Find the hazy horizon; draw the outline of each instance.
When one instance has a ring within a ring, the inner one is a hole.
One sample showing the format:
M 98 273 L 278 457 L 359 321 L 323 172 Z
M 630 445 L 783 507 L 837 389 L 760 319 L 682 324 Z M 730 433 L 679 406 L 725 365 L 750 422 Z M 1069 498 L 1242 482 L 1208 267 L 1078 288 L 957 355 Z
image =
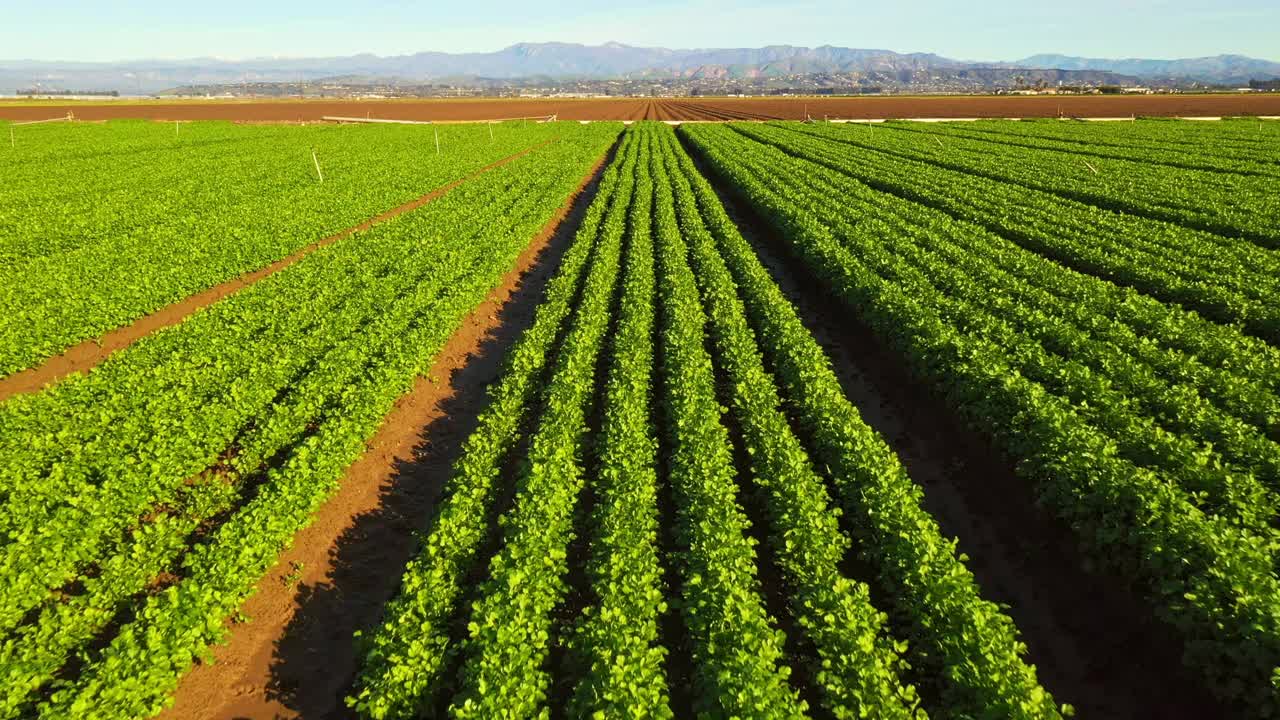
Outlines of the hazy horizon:
M 205 54 L 124 57 L 100 60 L 83 60 L 62 58 L 12 57 L 0 57 L 0 63 L 11 62 L 86 64 L 118 64 L 204 60 L 233 63 L 260 61 L 281 61 L 339 57 L 372 56 L 384 58 L 410 56 L 420 53 L 438 52 L 455 55 L 496 53 L 516 45 L 560 44 L 599 47 L 613 43 L 639 48 L 686 51 L 783 46 L 815 48 L 823 46 L 884 50 L 900 54 L 926 53 L 961 61 L 1015 62 L 1036 55 L 1054 55 L 1115 60 L 1175 60 L 1234 55 L 1280 63 L 1280 55 L 1270 56 L 1227 51 L 1205 55 L 1172 55 L 1164 56 L 1142 55 L 1096 55 L 1060 49 L 1041 50 L 1016 57 L 961 57 L 927 49 L 904 49 L 866 45 L 843 45 L 836 43 L 823 43 L 816 45 L 801 45 L 794 43 L 767 43 L 759 45 L 714 46 L 710 45 L 687 47 L 625 43 L 609 40 L 592 43 L 582 43 L 551 39 L 538 41 L 519 41 L 498 47 L 470 50 L 446 51 L 429 48 L 400 53 L 383 53 L 371 51 L 301 55 L 291 54 L 269 54 L 231 57 Z
M 1060 54 L 1086 57 L 1175 59 L 1230 54 L 1276 60 L 1274 29 L 1280 22 L 1280 4 L 1246 0 L 1223 4 L 1190 0 L 1148 0 L 1109 2 L 1082 0 L 1066 10 L 1004 0 L 979 4 L 925 0 L 906 6 L 859 5 L 821 0 L 799 2 L 624 0 L 607 9 L 579 0 L 561 3 L 553 9 L 533 7 L 505 0 L 441 7 L 389 0 L 357 6 L 325 0 L 258 4 L 239 0 L 181 8 L 154 0 L 134 0 L 109 5 L 73 0 L 63 3 L 27 5 L 10 9 L 0 33 L 0 61 L 75 62 L 119 62 L 213 58 L 229 61 L 347 56 L 361 54 L 393 56 L 432 51 L 452 53 L 493 52 L 517 43 L 562 42 L 597 46 L 612 41 L 634 46 L 678 49 L 759 47 L 768 45 L 833 46 L 930 53 L 961 60 L 1014 61 L 1036 54 Z

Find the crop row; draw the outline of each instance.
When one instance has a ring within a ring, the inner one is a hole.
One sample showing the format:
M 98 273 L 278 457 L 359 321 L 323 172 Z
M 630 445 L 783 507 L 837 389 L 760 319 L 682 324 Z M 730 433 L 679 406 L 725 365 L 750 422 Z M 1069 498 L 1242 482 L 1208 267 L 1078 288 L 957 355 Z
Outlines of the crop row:
M 590 525 L 594 538 L 588 570 L 595 596 L 585 609 L 572 639 L 574 653 L 583 669 L 571 700 L 572 714 L 584 716 L 601 711 L 608 717 L 673 718 L 663 664 L 668 652 L 658 641 L 660 620 L 669 609 L 663 589 L 659 545 L 658 490 L 658 443 L 655 434 L 653 386 L 654 382 L 655 274 L 651 226 L 654 192 L 650 158 L 634 166 L 634 183 L 627 223 L 625 269 L 612 352 L 604 394 L 594 490 L 595 506 Z M 648 150 L 646 141 L 639 149 Z
M 673 134 L 663 133 L 669 144 L 661 155 L 668 168 L 656 178 L 674 189 L 679 228 L 690 250 L 705 304 L 716 357 L 728 382 L 731 409 L 741 432 L 751 484 L 762 494 L 775 555 L 788 586 L 792 613 L 814 644 L 822 667 L 816 679 L 834 716 L 846 718 L 865 716 L 872 707 L 876 717 L 910 717 L 917 701 L 914 690 L 899 679 L 900 651 L 881 631 L 886 617 L 872 606 L 868 586 L 845 577 L 838 568 L 851 543 L 842 534 L 826 488 L 782 412 L 779 391 L 767 371 L 735 287 L 706 230 L 681 168 L 674 167 Z
M 825 354 L 723 209 L 707 181 L 698 174 L 687 155 L 673 152 L 684 175 L 677 187 L 688 206 L 697 205 L 705 230 L 692 229 L 700 277 L 736 284 L 746 316 L 774 372 L 778 388 L 796 409 L 794 420 L 816 463 L 826 470 L 855 532 L 855 551 L 880 574 L 877 579 L 899 616 L 909 620 L 907 659 L 938 677 L 950 711 L 980 715 L 994 710 L 1011 717 L 1054 717 L 1053 701 L 1038 684 L 1034 670 L 1020 657 L 1025 651 L 1011 622 L 994 603 L 982 600 L 974 578 L 958 558 L 953 540 L 948 540 L 921 505 L 922 491 L 907 475 L 896 455 L 867 424 L 846 396 Z
M 1280 179 L 1280 165 L 1262 158 L 1255 152 L 1215 146 L 1171 145 L 1160 142 L 1158 130 L 1169 123 L 1134 122 L 1135 124 L 1106 127 L 1106 124 L 1093 124 L 1086 133 L 1066 122 L 1066 132 L 1053 132 L 1064 125 L 1043 122 L 1015 123 L 933 124 L 927 128 L 920 128 L 918 124 L 903 123 L 892 127 L 919 131 L 942 138 L 957 137 L 1018 147 L 1065 152 L 1064 158 L 1112 158 L 1175 168 Z
M 450 712 L 465 718 L 501 706 L 514 717 L 533 716 L 546 701 L 550 678 L 539 668 L 558 632 L 550 626 L 552 610 L 565 593 L 566 554 L 582 480 L 559 484 L 539 480 L 550 472 L 563 482 L 566 468 L 575 468 L 582 450 L 550 444 L 564 429 L 561 419 L 567 402 L 576 413 L 595 386 L 595 365 L 585 362 L 598 341 L 578 342 L 585 331 L 595 334 L 624 320 L 631 325 L 643 311 L 618 315 L 607 291 L 617 270 L 625 229 L 630 239 L 625 267 L 634 268 L 635 231 L 646 223 L 629 208 L 651 203 L 655 182 L 635 182 L 651 163 L 648 134 L 631 132 L 619 157 L 618 192 L 597 203 L 608 203 L 581 299 L 568 323 L 529 443 L 529 459 L 521 463 L 513 508 L 502 516 L 502 547 L 490 563 L 488 578 L 468 615 L 461 688 L 451 688 L 437 676 L 426 681 L 427 696 L 412 696 L 412 675 L 392 660 L 379 675 L 363 674 L 363 687 L 352 703 L 371 717 L 404 717 L 407 710 L 440 703 L 430 695 L 433 689 L 457 691 Z M 706 580 L 689 584 L 684 610 L 703 619 L 702 637 L 721 626 L 718 646 L 700 640 L 711 668 L 737 671 L 700 673 L 709 692 L 703 695 L 710 708 L 722 701 L 751 707 L 752 699 L 780 700 L 798 711 L 798 702 L 774 667 L 781 655 L 780 638 L 769 628 L 762 601 L 754 586 L 754 565 L 740 510 L 734 512 L 731 458 L 726 436 L 718 446 L 692 440 L 689 433 L 723 432 L 709 377 L 702 390 L 713 397 L 701 410 L 717 413 L 680 432 L 681 449 L 670 460 L 673 477 L 687 477 L 688 493 L 701 489 L 692 467 L 705 468 L 706 450 L 720 449 L 711 455 L 722 489 L 698 507 L 684 501 L 687 532 L 713 533 L 690 549 L 686 560 L 707 574 Z M 601 698 L 664 715 L 665 697 L 653 684 L 629 689 L 639 678 L 621 678 L 630 697 L 618 697 L 608 676 L 582 679 L 582 703 L 594 687 Z M 644 328 L 617 327 L 608 366 L 614 374 L 636 367 L 629 344 Z M 659 587 L 635 587 L 639 595 L 612 599 L 641 607 L 656 627 Z M 580 651 L 588 658 L 592 652 L 587 626 L 577 634 Z M 740 692 L 721 694 L 713 691 L 717 680 L 737 682 Z M 727 519 L 709 510 L 714 498 L 730 502 Z M 623 296 L 633 294 L 635 274 L 626 272 Z M 599 460 L 616 461 L 614 452 L 602 447 Z M 378 636 L 403 620 L 393 614 Z M 529 664 L 512 671 L 510 662 L 520 657 Z M 528 543 L 543 542 L 538 552 L 524 552 Z M 588 614 L 609 622 L 603 607 Z M 595 593 L 601 600 L 612 597 L 606 586 Z M 642 407 L 629 410 L 642 418 L 650 413 Z M 490 664 L 499 652 L 509 662 Z M 598 461 L 592 463 L 590 477 L 597 477 Z M 649 579 L 658 581 L 654 565 L 650 565 Z M 408 598 L 397 602 L 402 608 L 413 603 Z M 645 653 L 644 638 L 634 650 Z M 424 564 L 432 559 L 427 554 L 416 562 Z M 754 635 L 740 631 L 759 626 Z M 648 434 L 642 426 L 632 433 Z M 655 223 L 662 210 L 654 208 Z M 752 651 L 737 650 L 745 643 Z
M 502 127 L 491 143 L 483 126 L 450 126 L 442 153 L 436 155 L 430 130 L 419 128 L 343 127 L 261 128 L 246 137 L 244 129 L 224 130 L 234 141 L 191 145 L 161 134 L 165 151 L 141 153 L 137 162 L 118 167 L 114 154 L 69 161 L 65 176 L 34 174 L 7 191 L 0 207 L 0 375 L 28 368 L 76 343 L 121 326 L 170 303 L 260 267 L 509 156 L 558 137 L 588 132 L 578 126 L 545 125 Z M 112 124 L 101 127 L 73 126 L 62 130 L 98 134 L 107 147 L 140 132 L 157 132 L 155 123 L 136 128 Z M 311 157 L 314 149 L 325 176 L 319 183 Z
M 1266 247 L 1280 247 L 1280 232 L 1266 219 L 1276 215 L 1279 202 L 1273 188 L 1276 177 L 1171 167 L 1117 158 L 1086 157 L 1074 152 L 1029 147 L 969 138 L 954 132 L 944 139 L 937 133 L 926 133 L 891 124 L 871 139 L 879 150 L 947 168 L 1007 182 L 1118 211 L 1176 223 L 1233 238 L 1246 238 Z M 861 137 L 870 134 L 847 127 L 834 127 L 839 133 Z
M 36 395 L 13 398 L 0 407 L 0 442 L 7 461 L 2 486 L 6 515 L 4 623 L 28 644 L 43 637 L 21 631 L 33 609 L 56 613 L 61 586 L 94 575 L 159 531 L 175 543 L 155 557 L 175 580 L 166 588 L 146 591 L 153 578 L 135 572 L 130 585 L 95 588 L 76 601 L 131 608 L 131 617 L 101 650 L 89 651 L 75 681 L 51 692 L 40 689 L 53 679 L 46 666 L 6 664 L 0 672 L 23 686 L 25 698 L 7 712 L 48 716 L 138 717 L 160 709 L 180 676 L 226 631 L 223 624 L 309 516 L 331 494 L 344 468 L 358 457 L 392 403 L 428 365 L 459 321 L 484 297 L 618 131 L 603 125 L 542 149 L 459 188 L 426 207 L 328 248 L 176 326 L 141 341 L 95 370 Z M 184 500 L 207 483 L 210 499 Z
M 487 576 L 471 609 L 467 640 L 461 649 L 465 656 L 463 681 L 449 711 L 456 718 L 531 716 L 545 699 L 550 680 L 542 669 L 551 648 L 551 610 L 563 601 L 567 591 L 568 547 L 573 537 L 574 518 L 585 482 L 584 459 L 598 360 L 609 327 L 633 178 L 625 172 L 636 156 L 633 143 L 623 149 L 621 177 L 612 207 L 601 228 L 591 267 L 544 392 L 542 407 L 522 461 L 513 504 L 501 519 L 502 547 L 489 563 Z
M 784 637 L 769 614 L 761 594 L 754 538 L 745 535 L 750 522 L 738 500 L 738 485 L 729 433 L 722 422 L 712 359 L 704 344 L 707 322 L 682 239 L 663 168 L 655 162 L 654 232 L 659 275 L 661 391 L 665 441 L 669 448 L 669 480 L 677 507 L 676 524 L 680 548 L 686 550 L 677 561 L 682 572 L 681 616 L 694 638 L 692 655 L 696 666 L 696 710 L 720 717 L 807 717 L 807 707 L 787 682 L 794 671 L 784 654 Z
M 1095 279 L 1062 273 L 1063 267 L 980 228 L 912 202 L 880 193 L 857 181 L 861 171 L 839 171 L 816 176 L 815 188 L 860 199 L 870 208 L 888 206 L 896 212 L 879 217 L 906 239 L 920 238 L 924 232 L 942 236 L 927 242 L 895 243 L 887 248 L 934 275 L 934 280 L 949 285 L 949 294 L 978 305 L 1008 299 L 999 312 L 1066 359 L 1081 360 L 1146 406 L 1141 410 L 1180 432 L 1203 437 L 1236 466 L 1254 471 L 1265 483 L 1274 485 L 1280 469 L 1276 463 L 1276 393 L 1275 360 L 1280 357 L 1273 348 L 1211 323 L 1149 303 L 1151 317 L 1114 319 L 1117 304 L 1101 298 L 1117 295 L 1113 286 Z M 1230 343 L 1214 352 L 1195 340 L 1215 335 Z M 807 168 L 818 150 L 789 148 Z M 1158 337 L 1164 349 L 1143 341 L 1144 336 Z M 848 225 L 838 214 L 827 221 L 835 225 Z M 992 295 L 991 282 L 1003 292 Z M 939 275 L 930 263 L 945 270 Z
M 1121 454 L 1141 464 L 1165 469 L 1187 489 L 1205 495 L 1201 505 L 1220 514 L 1234 514 L 1251 519 L 1247 524 L 1269 535 L 1278 500 L 1266 490 L 1280 478 L 1280 448 L 1267 434 L 1274 430 L 1265 411 L 1275 409 L 1275 398 L 1260 390 L 1252 412 L 1233 413 L 1214 404 L 1192 385 L 1163 377 L 1159 371 L 1178 366 L 1176 354 L 1154 355 L 1136 338 L 1095 338 L 1094 321 L 1077 304 L 1065 303 L 1044 289 L 1064 283 L 1052 263 L 1041 260 L 1018 278 L 991 266 L 1000 249 L 1026 257 L 1026 252 L 1001 247 L 1000 241 L 946 217 L 876 193 L 840 175 L 818 176 L 814 189 L 846 197 L 845 207 L 866 203 L 867 212 L 887 204 L 900 211 L 893 214 L 876 213 L 886 235 L 896 233 L 900 241 L 884 247 L 897 261 L 883 271 L 906 282 L 925 281 L 935 286 L 946 302 L 963 303 L 967 311 L 1011 326 L 1016 333 L 1000 339 L 1006 346 L 1023 348 L 1017 355 L 1022 373 L 1080 404 L 1092 422 L 1107 430 L 1118 441 Z M 835 214 L 826 222 L 845 235 L 856 236 L 858 231 Z M 812 211 L 826 213 L 833 209 L 814 205 Z M 1238 398 L 1237 407 L 1250 407 L 1246 398 Z M 1018 258 L 1030 264 L 1038 258 Z
M 1059 707 L 1038 682 L 1010 619 L 982 597 L 954 547 L 920 506 L 921 491 L 845 397 L 826 358 L 665 125 L 638 124 L 632 128 L 582 231 L 596 251 L 571 317 L 567 292 L 552 293 L 537 314 L 553 319 L 529 332 L 516 353 L 542 352 L 551 374 L 536 409 L 527 400 L 507 411 L 532 418 L 528 456 L 515 477 L 515 500 L 498 525 L 497 548 L 469 611 L 458 606 L 461 583 L 491 539 L 487 527 L 494 500 L 459 505 L 456 496 L 471 495 L 471 453 L 487 459 L 486 480 L 475 495 L 500 496 L 501 463 L 485 436 L 515 425 L 482 423 L 455 471 L 454 489 L 370 644 L 352 705 L 366 718 L 411 717 L 450 707 L 452 716 L 471 717 L 502 710 L 510 717 L 535 717 L 562 703 L 571 717 L 671 717 L 694 711 L 709 717 L 894 717 L 957 716 L 1059 717 Z M 597 341 L 574 339 L 603 322 L 609 329 L 595 381 L 573 357 L 590 354 Z M 579 577 L 566 559 L 580 533 L 588 546 L 587 572 Z M 500 381 L 486 419 L 498 412 L 504 387 L 527 376 L 513 363 Z M 865 580 L 845 575 L 847 554 L 856 553 L 876 574 Z M 603 306 L 591 286 L 609 284 L 621 265 L 617 299 Z M 932 689 L 925 699 L 904 679 L 909 662 Z M 877 592 L 894 604 L 892 617 L 871 603 Z M 446 535 L 462 512 L 470 513 L 462 535 Z M 687 675 L 672 676 L 671 662 L 688 663 Z M 765 597 L 777 591 L 786 601 L 775 608 Z M 851 518 L 852 543 L 837 505 Z M 599 420 L 579 414 L 594 402 Z M 554 456 L 543 445 L 559 437 Z M 574 263 L 565 277 L 585 272 Z M 449 668 L 461 666 L 456 686 Z M 538 481 L 553 472 L 560 483 Z
M 959 414 L 987 432 L 1016 462 L 1021 475 L 1036 482 L 1044 502 L 1064 518 L 1101 564 L 1141 578 L 1155 613 L 1182 633 L 1188 662 L 1204 672 L 1216 692 L 1261 714 L 1276 706 L 1270 679 L 1280 659 L 1272 507 L 1274 474 L 1255 476 L 1239 464 L 1268 462 L 1275 443 L 1241 418 L 1214 407 L 1185 380 L 1205 374 L 1195 357 L 1185 357 L 1186 370 L 1175 365 L 1181 348 L 1230 336 L 1198 318 L 1133 298 L 1128 312 L 1146 306 L 1149 320 L 1122 329 L 1106 309 L 1110 290 L 1101 282 L 1049 265 L 1032 275 L 1037 263 L 1023 251 L 973 226 L 853 182 L 847 174 L 797 158 L 727 128 L 697 126 L 681 131 L 717 171 L 789 238 L 797 254 L 923 379 L 931 382 Z M 1265 392 L 1274 392 L 1274 351 L 1237 337 L 1241 355 L 1227 356 L 1226 371 Z M 1253 433 L 1252 448 L 1230 463 L 1196 433 L 1209 432 L 1203 422 Z M 1021 293 L 1056 285 L 1081 285 L 1075 306 L 1024 308 Z M 983 272 L 1010 267 L 1021 264 L 1024 284 L 999 276 L 994 284 Z M 1185 412 L 1188 426 L 1171 432 L 1162 426 Z M 1128 352 L 1115 341 L 1128 337 L 1139 339 Z M 1159 422 L 1153 420 L 1162 402 L 1172 403 Z M 1157 350 L 1150 365 L 1137 351 Z
M 565 320 L 571 312 L 593 253 L 597 234 L 618 191 L 619 171 L 615 163 L 604 172 L 596 200 L 591 204 L 554 278 L 550 281 L 532 324 L 508 353 L 500 381 L 489 389 L 489 402 L 464 446 L 431 530 L 419 555 L 406 567 L 400 595 L 386 606 L 384 622 L 372 633 L 358 640 L 364 651 L 364 662 L 355 695 L 348 702 L 365 716 L 377 718 L 421 715 L 452 651 L 447 627 L 463 596 L 465 579 L 481 559 L 477 557 L 501 488 L 497 487 L 505 461 L 519 442 L 537 396 Z
M 1221 121 L 1207 125 L 1182 122 L 1152 121 L 1134 122 L 1130 124 L 1041 121 L 1012 123 L 1004 122 L 982 122 L 971 124 L 971 130 L 997 137 L 1017 137 L 1055 141 L 1062 147 L 1088 147 L 1089 151 L 1119 149 L 1135 149 L 1166 162 L 1199 164 L 1208 159 L 1224 159 L 1245 164 L 1244 167 L 1274 173 L 1280 170 L 1280 151 L 1275 150 L 1273 141 L 1280 123 L 1258 120 Z
M 1075 269 L 1196 310 L 1213 319 L 1246 327 L 1252 334 L 1280 344 L 1280 313 L 1270 299 L 1280 288 L 1280 260 L 1275 253 L 1244 242 L 1098 208 L 1042 192 L 886 154 L 828 130 L 801 129 L 794 125 L 783 128 L 740 127 L 743 133 L 857 179 L 873 187 L 936 208 L 985 227 L 1025 247 Z

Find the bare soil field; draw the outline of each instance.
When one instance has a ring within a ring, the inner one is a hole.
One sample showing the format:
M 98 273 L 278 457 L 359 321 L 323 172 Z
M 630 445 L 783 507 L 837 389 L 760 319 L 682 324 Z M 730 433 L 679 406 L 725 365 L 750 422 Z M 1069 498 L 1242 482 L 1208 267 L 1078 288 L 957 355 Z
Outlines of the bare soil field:
M 1225 94 L 1213 95 L 1091 96 L 948 96 L 736 98 L 626 99 L 481 99 L 317 101 L 308 100 L 128 102 L 41 103 L 0 101 L 0 119 L 24 121 L 52 118 L 71 112 L 83 121 L 128 118 L 163 120 L 226 120 L 246 122 L 315 122 L 326 116 L 366 117 L 386 119 L 449 121 L 474 121 L 554 115 L 561 120 L 752 120 L 813 118 L 868 119 L 887 118 L 1060 117 L 1280 115 L 1280 94 Z
M 1060 117 L 1192 116 L 1263 115 L 1280 114 L 1280 94 L 1240 95 L 1071 96 L 937 96 L 889 97 L 697 99 L 700 105 L 710 110 L 746 113 L 782 119 L 803 120 L 805 111 L 813 118 L 873 119 L 877 118 Z

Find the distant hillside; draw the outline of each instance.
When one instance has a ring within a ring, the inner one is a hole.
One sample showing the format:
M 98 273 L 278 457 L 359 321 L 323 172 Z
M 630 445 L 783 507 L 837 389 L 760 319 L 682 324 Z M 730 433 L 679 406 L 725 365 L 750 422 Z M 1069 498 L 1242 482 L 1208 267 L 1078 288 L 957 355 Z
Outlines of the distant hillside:
M 1064 70 L 1076 73 L 1108 73 L 1137 78 L 1172 78 L 1210 83 L 1238 83 L 1280 76 L 1280 63 L 1229 55 L 1182 60 L 1103 60 L 1054 55 L 1036 55 L 1014 63 L 957 61 L 933 54 L 825 46 L 810 48 L 783 45 L 753 48 L 679 50 L 630 46 L 618 43 L 590 46 L 566 43 L 520 43 L 495 52 L 454 54 L 431 52 L 385 57 L 370 54 L 322 58 L 265 58 L 236 61 L 207 58 L 96 63 L 32 61 L 0 61 L 0 93 L 39 86 L 54 89 L 76 88 L 152 92 L 181 85 L 211 85 L 266 81 L 311 81 L 338 76 L 401 79 L 427 83 L 447 78 L 470 77 L 502 80 L 535 77 L 558 79 L 587 78 L 675 78 L 686 77 L 751 78 L 825 74 L 861 75 L 910 85 L 925 75 L 950 75 L 964 70 L 1002 83 L 1017 74 L 993 71 L 1030 70 Z M 1063 76 L 1074 82 L 1091 76 L 1074 74 Z
M 1216 83 L 1235 84 L 1247 84 L 1250 79 L 1264 79 L 1280 77 L 1280 63 L 1237 55 L 1221 55 L 1206 57 L 1168 60 L 1148 59 L 1105 59 L 1046 54 L 1030 56 L 1010 64 L 1014 66 L 1107 71 L 1151 79 L 1185 79 Z

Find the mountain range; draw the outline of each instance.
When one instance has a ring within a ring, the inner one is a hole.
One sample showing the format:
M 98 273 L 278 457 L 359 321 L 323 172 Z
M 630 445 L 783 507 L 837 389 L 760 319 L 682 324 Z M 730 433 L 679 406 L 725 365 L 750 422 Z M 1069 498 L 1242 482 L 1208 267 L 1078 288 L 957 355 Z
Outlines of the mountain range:
M 952 74 L 973 71 L 1032 69 L 1064 71 L 1069 80 L 1076 73 L 1111 73 L 1118 77 L 1174 83 L 1244 84 L 1251 79 L 1280 78 L 1280 63 L 1234 55 L 1169 60 L 1084 58 L 1060 55 L 1037 55 L 1011 62 L 981 62 L 951 59 L 930 53 L 900 53 L 888 50 L 824 46 L 813 48 L 782 45 L 757 48 L 698 49 L 683 50 L 632 46 L 612 42 L 596 46 L 566 43 L 521 43 L 493 52 L 453 54 L 433 51 L 386 57 L 369 54 L 339 57 L 295 58 L 148 60 L 102 63 L 26 60 L 0 61 L 0 94 L 35 87 L 54 89 L 115 89 L 124 92 L 154 92 L 182 85 L 296 81 L 343 77 L 429 82 L 471 78 L 514 80 L 525 78 L 567 79 L 646 78 L 761 78 L 824 74 L 896 79 L 905 84 L 930 73 Z
M 1012 64 L 1021 67 L 1049 67 L 1066 70 L 1098 70 L 1130 75 L 1146 79 L 1167 80 L 1181 79 L 1223 84 L 1245 84 L 1251 79 L 1263 80 L 1280 77 L 1280 63 L 1257 59 L 1239 55 L 1227 54 L 1205 57 L 1170 60 L 1130 58 L 1126 59 L 1100 59 L 1048 54 L 1041 54 L 1022 59 Z

